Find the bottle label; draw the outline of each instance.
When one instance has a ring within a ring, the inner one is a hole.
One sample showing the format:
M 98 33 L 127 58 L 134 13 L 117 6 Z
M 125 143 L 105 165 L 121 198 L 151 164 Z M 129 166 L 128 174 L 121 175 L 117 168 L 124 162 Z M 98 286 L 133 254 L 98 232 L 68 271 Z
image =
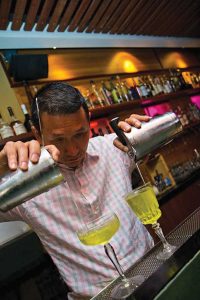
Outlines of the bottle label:
M 27 132 L 26 128 L 25 127 L 22 123 L 17 123 L 13 125 L 13 129 L 14 129 L 16 135 L 19 135 Z
M 0 128 L 0 134 L 2 138 L 3 139 L 14 136 L 14 134 L 11 127 L 7 126 L 4 126 Z

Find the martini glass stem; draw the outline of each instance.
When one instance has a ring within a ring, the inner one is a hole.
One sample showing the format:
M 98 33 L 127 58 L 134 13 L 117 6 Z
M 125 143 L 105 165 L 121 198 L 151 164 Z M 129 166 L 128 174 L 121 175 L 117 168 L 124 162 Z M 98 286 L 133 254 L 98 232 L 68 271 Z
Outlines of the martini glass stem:
M 104 246 L 105 252 L 108 257 L 115 267 L 116 269 L 123 281 L 127 281 L 128 284 L 128 282 L 126 276 L 125 277 L 124 272 L 118 260 L 114 249 L 110 243 L 109 243 L 105 245 Z
M 166 251 L 170 251 L 171 247 L 171 246 L 167 241 L 163 233 L 162 228 L 161 228 L 159 223 L 157 222 L 153 224 L 152 223 L 152 228 L 153 228 L 156 234 L 159 238 L 163 244 L 163 246 Z

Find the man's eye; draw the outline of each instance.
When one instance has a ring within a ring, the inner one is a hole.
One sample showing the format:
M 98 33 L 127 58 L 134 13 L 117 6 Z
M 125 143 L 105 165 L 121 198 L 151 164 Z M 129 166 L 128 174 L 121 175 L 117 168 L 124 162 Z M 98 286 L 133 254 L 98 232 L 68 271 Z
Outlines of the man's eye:
M 63 140 L 63 137 L 59 137 L 55 138 L 51 141 L 57 143 L 59 142 L 63 142 L 64 138 Z
M 79 132 L 81 133 L 78 133 L 74 136 L 78 138 L 83 136 L 84 134 L 84 132 Z

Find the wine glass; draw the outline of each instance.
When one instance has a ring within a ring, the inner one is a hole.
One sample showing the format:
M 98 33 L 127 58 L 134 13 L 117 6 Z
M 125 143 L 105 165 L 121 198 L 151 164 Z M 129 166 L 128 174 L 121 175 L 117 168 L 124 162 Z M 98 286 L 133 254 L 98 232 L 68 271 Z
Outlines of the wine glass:
M 159 203 L 158 202 L 152 186 L 150 183 L 147 183 L 135 189 L 126 195 L 125 196 L 125 200 L 136 215 L 144 225 L 151 224 L 155 232 L 161 241 L 163 245 L 163 249 L 156 255 L 157 259 L 161 260 L 165 260 L 169 258 L 173 254 L 176 249 L 176 246 L 169 244 L 166 239 L 163 233 L 162 229 L 157 221 L 161 216 L 161 211 L 159 207 Z
M 120 265 L 113 247 L 109 242 L 118 230 L 120 226 L 120 221 L 117 215 L 106 207 L 106 210 L 103 211 L 99 200 L 94 204 L 89 206 L 90 209 L 85 209 L 85 207 L 81 209 L 81 214 L 79 211 L 80 221 L 81 223 L 80 230 L 78 230 L 77 235 L 82 244 L 88 246 L 92 246 L 103 245 L 106 254 L 110 260 L 113 264 L 121 279 L 120 283 L 115 286 L 111 292 L 111 297 L 114 299 L 123 299 L 130 295 L 144 280 L 144 277 L 140 275 L 137 275 L 131 278 L 126 277 L 122 268 Z

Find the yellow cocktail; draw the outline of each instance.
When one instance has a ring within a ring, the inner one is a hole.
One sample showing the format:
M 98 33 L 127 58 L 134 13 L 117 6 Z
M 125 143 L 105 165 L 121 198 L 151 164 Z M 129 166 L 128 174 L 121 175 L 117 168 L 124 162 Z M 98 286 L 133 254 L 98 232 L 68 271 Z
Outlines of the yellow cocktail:
M 152 224 L 152 228 L 156 231 L 155 232 L 160 239 L 163 245 L 163 250 L 159 252 L 158 253 L 156 257 L 159 259 L 164 260 L 170 257 L 172 254 L 176 249 L 176 247 L 168 243 L 163 233 L 159 223 L 157 221 L 161 216 L 161 211 L 159 208 L 159 204 L 157 200 L 156 196 L 150 183 L 147 183 L 143 185 L 142 186 L 135 189 L 125 196 L 125 200 L 133 211 L 143 224 L 147 225 L 148 224 Z
M 112 217 L 97 226 L 92 227 L 92 228 L 85 232 L 79 232 L 78 235 L 79 240 L 84 244 L 90 246 L 100 245 L 104 245 L 107 244 L 112 237 L 118 230 L 120 226 L 120 222 L 118 218 L 114 213 Z
M 147 183 L 141 187 L 137 188 L 130 193 L 125 197 L 125 199 L 130 207 L 141 221 L 144 224 L 154 224 L 161 216 L 161 210 L 159 209 L 159 205 L 156 197 L 152 187 L 150 183 Z
M 103 213 L 101 207 L 101 202 L 96 203 L 94 213 L 89 212 L 88 215 L 84 215 L 84 221 L 82 220 L 82 228 L 76 233 L 81 243 L 87 246 L 94 246 L 103 245 L 106 254 L 116 269 L 121 278 L 121 280 L 113 289 L 111 293 L 112 298 L 117 299 L 122 299 L 126 298 L 144 281 L 144 277 L 140 275 L 135 276 L 130 278 L 126 278 L 123 270 L 120 265 L 113 247 L 109 242 L 111 238 L 115 235 L 118 230 L 120 226 L 120 221 L 117 215 L 113 212 L 108 210 L 107 212 Z

